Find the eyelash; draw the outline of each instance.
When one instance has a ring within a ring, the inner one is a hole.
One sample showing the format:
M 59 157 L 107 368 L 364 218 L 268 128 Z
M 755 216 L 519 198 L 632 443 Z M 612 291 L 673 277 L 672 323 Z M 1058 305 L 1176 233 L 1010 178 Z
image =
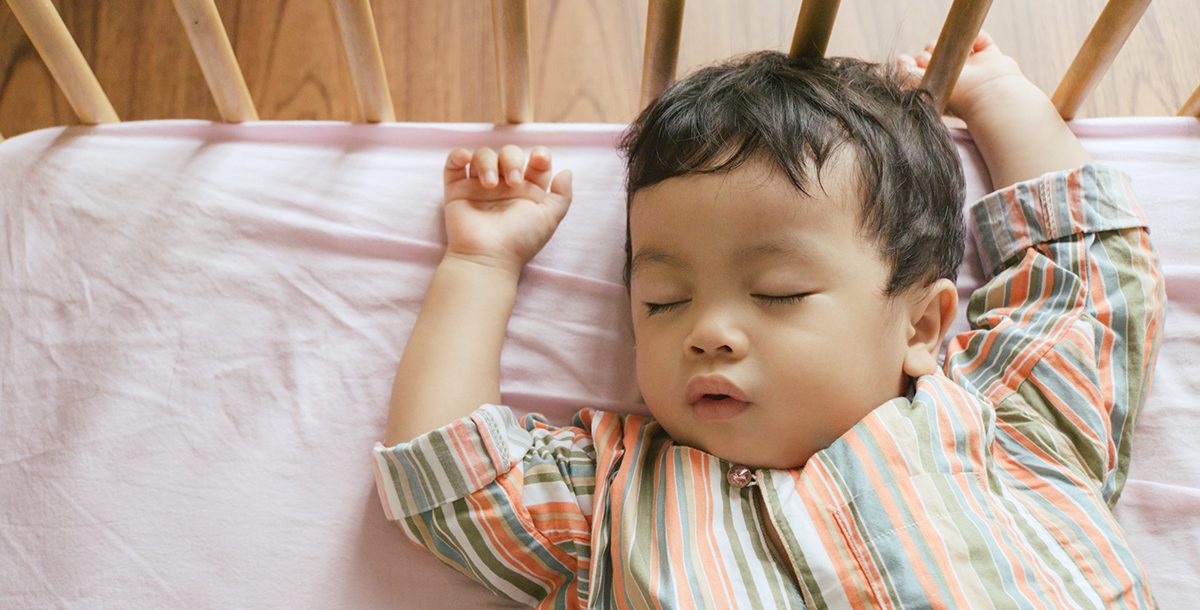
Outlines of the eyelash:
M 782 305 L 798 303 L 810 295 L 807 293 L 799 294 L 784 296 L 752 295 L 753 297 L 761 299 L 772 305 Z M 647 313 L 649 315 L 668 312 L 688 302 L 689 301 L 677 301 L 677 302 L 662 304 L 650 303 L 646 303 Z
M 808 297 L 808 293 L 802 294 L 789 294 L 784 297 L 771 297 L 767 294 L 751 294 L 751 297 L 765 301 L 770 305 L 790 305 L 796 303 L 798 303 Z
M 647 314 L 651 316 L 660 313 L 668 312 L 683 304 L 685 302 L 682 301 L 666 304 L 646 303 Z

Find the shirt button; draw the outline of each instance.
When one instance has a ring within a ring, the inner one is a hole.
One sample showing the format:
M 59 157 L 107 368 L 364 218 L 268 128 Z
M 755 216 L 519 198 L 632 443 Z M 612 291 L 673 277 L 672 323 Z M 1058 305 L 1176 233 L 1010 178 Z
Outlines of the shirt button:
M 738 465 L 734 465 L 727 471 L 727 479 L 730 485 L 737 488 L 742 488 L 754 484 L 755 479 L 753 472 L 747 467 Z

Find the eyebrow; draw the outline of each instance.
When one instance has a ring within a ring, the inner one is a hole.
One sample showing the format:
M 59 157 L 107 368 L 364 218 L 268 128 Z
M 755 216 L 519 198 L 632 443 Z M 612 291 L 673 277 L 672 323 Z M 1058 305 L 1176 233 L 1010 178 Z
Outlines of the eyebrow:
M 691 266 L 678 257 L 669 254 L 661 250 L 653 248 L 643 248 L 633 257 L 631 265 L 631 275 L 636 275 L 639 269 L 652 264 L 660 264 L 678 268 L 682 270 L 690 270 Z
M 816 259 L 816 255 L 802 240 L 794 239 L 778 238 L 740 249 L 734 253 L 733 261 L 739 266 L 758 259 L 773 256 L 782 256 L 811 263 Z
M 735 265 L 741 266 L 758 259 L 771 256 L 782 256 L 807 262 L 815 261 L 815 255 L 798 240 L 792 240 L 780 238 L 763 242 L 737 250 L 734 254 L 733 261 Z M 638 269 L 650 264 L 661 264 L 687 271 L 691 271 L 691 265 L 682 259 L 659 249 L 653 248 L 643 248 L 633 257 L 631 265 L 631 276 L 638 271 Z

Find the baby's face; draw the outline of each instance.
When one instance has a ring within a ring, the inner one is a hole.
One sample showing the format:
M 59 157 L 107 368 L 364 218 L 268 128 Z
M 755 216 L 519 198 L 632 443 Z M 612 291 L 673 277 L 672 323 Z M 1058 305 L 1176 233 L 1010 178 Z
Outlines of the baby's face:
M 676 177 L 635 193 L 630 212 L 632 256 L 631 298 L 639 387 L 649 410 L 675 441 L 743 465 L 776 468 L 798 468 L 885 401 L 904 394 L 908 383 L 902 369 L 908 329 L 903 308 L 884 295 L 889 268 L 873 246 L 860 235 L 857 218 L 860 202 L 848 179 L 848 162 L 828 163 L 821 174 L 826 193 L 813 183 L 811 200 L 796 192 L 780 171 L 756 159 L 728 173 Z M 694 394 L 725 394 L 705 398 Z

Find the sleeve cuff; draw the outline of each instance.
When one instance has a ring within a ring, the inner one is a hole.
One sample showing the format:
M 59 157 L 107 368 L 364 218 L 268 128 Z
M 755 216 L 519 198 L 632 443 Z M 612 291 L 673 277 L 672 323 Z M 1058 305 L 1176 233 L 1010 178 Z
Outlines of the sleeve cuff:
M 998 272 L 1002 264 L 1024 250 L 1039 244 L 1072 235 L 1147 226 L 1145 216 L 1135 200 L 1126 174 L 1113 168 L 1095 163 L 1089 163 L 1072 169 L 1046 173 L 1039 177 L 1020 182 L 987 195 L 970 207 L 969 215 L 973 225 L 983 268 L 989 276 Z
M 394 520 L 422 513 L 471 494 L 490 484 L 520 461 L 532 445 L 532 438 L 507 406 L 485 404 L 470 414 L 447 425 L 406 442 L 388 448 L 377 442 L 373 450 L 377 488 L 388 519 Z

